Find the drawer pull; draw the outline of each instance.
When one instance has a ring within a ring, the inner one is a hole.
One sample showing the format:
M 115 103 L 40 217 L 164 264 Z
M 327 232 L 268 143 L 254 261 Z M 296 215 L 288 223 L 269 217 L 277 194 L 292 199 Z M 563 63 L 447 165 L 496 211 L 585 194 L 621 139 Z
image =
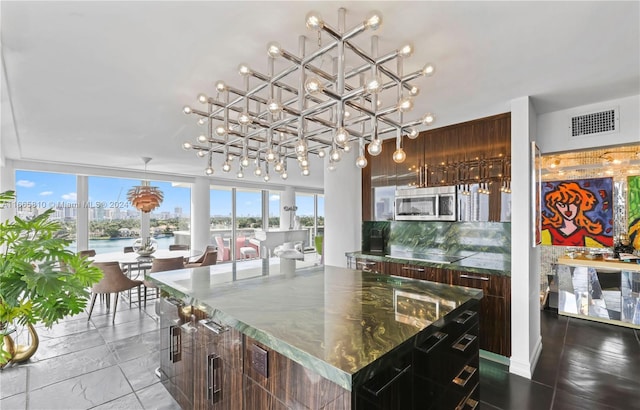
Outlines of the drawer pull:
M 411 368 L 411 363 L 403 369 L 397 369 L 399 368 L 393 369 L 398 372 L 392 379 L 388 381 L 382 386 L 376 390 L 367 386 L 368 385 L 363 385 L 363 388 L 373 395 L 377 397 L 381 394 L 392 385 L 404 374 Z
M 462 387 L 465 387 L 468 382 L 473 376 L 476 372 L 477 368 L 470 366 L 466 365 L 460 372 L 452 381 L 456 384 Z
M 428 354 L 446 339 L 449 336 L 445 333 L 441 332 L 436 332 L 428 337 L 424 343 L 416 348 L 418 350 L 426 354 Z
M 460 324 L 464 324 L 470 320 L 472 318 L 477 315 L 477 312 L 467 310 L 460 315 L 454 320 L 455 322 Z
M 402 270 L 413 271 L 419 272 L 423 272 L 426 270 L 423 268 L 405 267 L 402 267 Z
M 459 275 L 460 278 L 467 279 L 476 280 L 489 281 L 489 278 L 487 277 L 476 276 L 464 274 Z
M 469 345 L 471 345 L 473 341 L 477 338 L 475 335 L 465 334 L 452 345 L 452 348 L 456 349 L 462 352 L 466 352 L 465 351 Z
M 181 347 L 182 349 L 181 340 L 181 334 L 182 332 L 180 326 L 170 326 L 169 330 L 170 334 L 169 347 L 169 358 L 172 364 L 181 361 Z
M 471 397 L 467 398 L 466 397 L 461 400 L 461 402 L 456 406 L 455 410 L 475 410 L 477 407 L 479 402 L 477 400 L 470 398 Z
M 213 354 L 207 356 L 207 378 L 208 396 L 208 400 L 213 403 L 219 401 L 220 397 L 219 393 L 221 392 L 221 375 L 220 366 L 221 360 L 220 356 Z
M 218 323 L 211 319 L 203 319 L 199 321 L 199 325 L 200 324 L 209 330 L 216 334 L 220 334 L 229 330 L 229 327 Z

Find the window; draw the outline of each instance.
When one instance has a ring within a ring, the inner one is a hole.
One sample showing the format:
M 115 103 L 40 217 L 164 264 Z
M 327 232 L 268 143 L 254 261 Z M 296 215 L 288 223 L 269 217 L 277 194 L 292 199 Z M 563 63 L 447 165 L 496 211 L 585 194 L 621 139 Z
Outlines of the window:
M 72 241 L 68 250 L 77 251 L 76 236 L 77 208 L 78 210 L 76 176 L 71 174 L 50 173 L 18 170 L 16 174 L 16 215 L 22 218 L 29 217 L 40 214 L 50 208 L 56 211 L 51 217 L 60 222 L 64 231 Z
M 280 201 L 281 196 L 280 192 L 271 191 L 269 194 L 269 217 L 268 221 L 269 221 L 268 227 L 276 229 L 280 227 L 280 209 L 281 199 Z

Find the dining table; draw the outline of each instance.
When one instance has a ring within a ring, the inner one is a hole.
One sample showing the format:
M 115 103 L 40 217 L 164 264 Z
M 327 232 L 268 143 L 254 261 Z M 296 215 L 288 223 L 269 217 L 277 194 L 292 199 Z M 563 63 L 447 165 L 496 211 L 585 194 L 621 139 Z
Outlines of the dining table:
M 187 263 L 194 258 L 200 257 L 203 253 L 202 251 L 188 250 L 179 250 L 157 249 L 152 255 L 140 255 L 135 252 L 117 252 L 99 253 L 89 259 L 95 262 L 111 262 L 115 261 L 119 262 L 124 272 L 131 276 L 134 271 L 138 271 L 136 277 L 142 272 L 146 272 L 150 268 L 154 258 L 166 258 L 183 257 Z

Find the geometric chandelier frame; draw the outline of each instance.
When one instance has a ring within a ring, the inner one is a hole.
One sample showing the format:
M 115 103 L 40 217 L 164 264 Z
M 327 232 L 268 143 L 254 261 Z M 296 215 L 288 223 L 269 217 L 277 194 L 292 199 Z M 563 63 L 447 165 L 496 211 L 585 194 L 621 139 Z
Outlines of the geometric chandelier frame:
M 399 163 L 406 157 L 402 145 L 402 137 L 415 138 L 419 135 L 416 126 L 432 124 L 435 118 L 430 112 L 417 119 L 406 121 L 404 117 L 413 109 L 413 100 L 419 93 L 419 88 L 412 82 L 421 76 L 432 76 L 435 70 L 431 63 L 416 71 L 404 75 L 402 62 L 413 53 L 413 46 L 408 44 L 384 54 L 378 52 L 378 36 L 370 36 L 370 51 L 366 51 L 357 36 L 376 29 L 383 23 L 380 14 L 374 11 L 352 28 L 346 29 L 346 11 L 342 7 L 338 12 L 338 28 L 328 25 L 317 12 L 309 12 L 306 18 L 306 27 L 317 32 L 312 51 L 307 52 L 308 37 L 300 36 L 297 55 L 272 42 L 267 45 L 267 68 L 265 74 L 243 63 L 237 68 L 244 81 L 239 89 L 222 81 L 215 82 L 215 96 L 199 95 L 198 101 L 204 108 L 183 107 L 183 113 L 198 116 L 198 123 L 207 129 L 193 142 L 184 142 L 183 149 L 196 151 L 198 157 L 207 158 L 206 175 L 214 174 L 213 153 L 221 154 L 223 173 L 235 169 L 240 179 L 248 170 L 268 181 L 270 170 L 287 179 L 287 161 L 296 161 L 303 175 L 310 175 L 309 155 L 328 156 L 328 168 L 333 169 L 350 151 L 355 150 L 355 165 L 363 169 L 367 164 L 364 151 L 366 145 L 370 155 L 380 155 L 382 148 L 381 140 L 396 137 L 396 148 L 392 158 Z

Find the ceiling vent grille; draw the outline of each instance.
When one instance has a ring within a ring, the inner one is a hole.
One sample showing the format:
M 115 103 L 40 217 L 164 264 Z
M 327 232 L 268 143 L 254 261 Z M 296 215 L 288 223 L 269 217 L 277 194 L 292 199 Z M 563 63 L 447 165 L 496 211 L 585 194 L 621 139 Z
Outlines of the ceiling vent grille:
M 570 137 L 580 137 L 600 135 L 619 131 L 619 117 L 617 108 L 613 108 L 613 109 L 571 117 L 570 122 Z

